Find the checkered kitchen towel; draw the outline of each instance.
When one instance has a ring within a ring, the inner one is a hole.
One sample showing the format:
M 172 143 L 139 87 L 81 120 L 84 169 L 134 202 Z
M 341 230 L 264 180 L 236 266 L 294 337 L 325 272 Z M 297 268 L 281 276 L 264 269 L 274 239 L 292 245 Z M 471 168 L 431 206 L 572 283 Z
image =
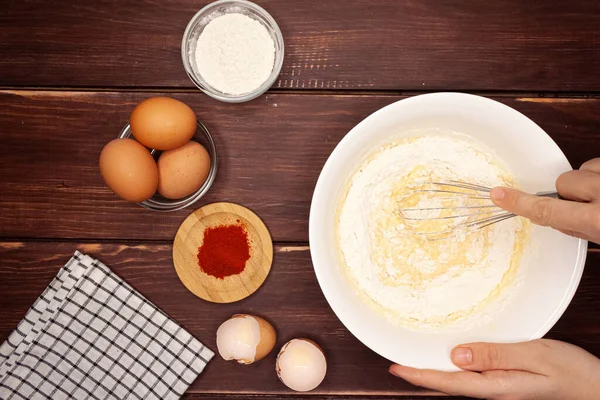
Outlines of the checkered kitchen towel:
M 201 372 L 214 353 L 207 348 L 100 262 L 76 251 L 72 259 L 65 265 L 27 313 L 16 329 L 0 347 L 0 399 L 178 399 Z

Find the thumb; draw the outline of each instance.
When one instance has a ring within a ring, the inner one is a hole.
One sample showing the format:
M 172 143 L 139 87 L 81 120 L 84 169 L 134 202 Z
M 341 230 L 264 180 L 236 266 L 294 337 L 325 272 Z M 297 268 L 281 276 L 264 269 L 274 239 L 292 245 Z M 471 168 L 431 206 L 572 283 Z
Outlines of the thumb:
M 457 366 L 463 369 L 474 371 L 501 370 L 518 370 L 534 372 L 539 368 L 539 356 L 544 353 L 546 345 L 538 341 L 509 344 L 479 343 L 474 343 L 461 345 L 453 349 L 451 354 L 452 360 Z
M 490 193 L 491 198 L 496 205 L 506 210 L 515 214 L 529 219 L 534 223 L 538 225 L 547 226 L 560 230 L 579 232 L 584 232 L 583 228 L 590 224 L 588 219 L 590 212 L 588 204 L 562 200 L 525 193 L 514 189 L 502 187 L 495 187 Z

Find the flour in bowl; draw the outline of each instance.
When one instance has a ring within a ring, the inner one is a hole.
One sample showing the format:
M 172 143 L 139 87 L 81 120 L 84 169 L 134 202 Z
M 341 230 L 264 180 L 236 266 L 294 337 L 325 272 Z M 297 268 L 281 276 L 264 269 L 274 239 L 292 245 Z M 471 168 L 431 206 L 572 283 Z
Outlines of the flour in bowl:
M 529 223 L 519 218 L 510 219 L 476 231 L 464 231 L 445 239 L 432 241 L 416 232 L 428 229 L 434 232 L 447 230 L 457 220 L 409 221 L 400 210 L 414 208 L 463 207 L 475 204 L 468 196 L 450 196 L 418 190 L 424 182 L 457 180 L 492 187 L 497 185 L 516 186 L 513 177 L 494 153 L 465 135 L 448 132 L 427 132 L 390 143 L 367 157 L 352 176 L 338 210 L 336 225 L 341 261 L 351 282 L 364 300 L 379 312 L 400 325 L 416 329 L 443 328 L 470 318 L 498 299 L 513 283 L 529 234 Z
M 209 22 L 202 32 L 198 40 L 195 51 L 196 64 L 201 75 L 209 85 L 222 92 L 233 95 L 242 95 L 258 89 L 269 77 L 272 71 L 275 60 L 275 44 L 267 29 L 261 22 L 243 14 L 231 13 L 220 16 Z

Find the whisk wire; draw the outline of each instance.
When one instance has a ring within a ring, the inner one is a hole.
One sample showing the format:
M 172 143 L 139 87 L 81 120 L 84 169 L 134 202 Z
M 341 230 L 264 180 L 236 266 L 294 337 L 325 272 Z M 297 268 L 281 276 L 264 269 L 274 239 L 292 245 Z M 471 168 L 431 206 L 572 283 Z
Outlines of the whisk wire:
M 491 190 L 491 188 L 484 186 L 476 184 L 458 181 L 452 180 L 446 182 L 426 182 L 425 184 L 441 186 L 453 187 L 471 190 L 476 191 L 489 193 Z
M 437 220 L 442 220 L 462 218 L 466 218 L 474 216 L 496 214 L 501 213 L 505 213 L 507 212 L 501 209 L 497 209 L 499 210 L 477 212 L 475 213 L 452 215 L 432 218 L 428 217 L 408 217 L 404 216 L 404 220 L 420 221 Z M 421 210 L 433 210 L 431 209 L 418 209 Z M 418 211 L 414 209 L 410 210 L 407 211 Z M 492 206 L 485 206 L 488 207 L 494 207 Z M 465 207 L 468 208 L 474 208 L 472 207 Z M 444 209 L 442 208 L 436 208 L 439 209 Z M 481 208 L 480 206 L 476 208 Z
M 461 194 L 465 195 L 465 197 L 473 199 L 489 199 L 489 197 L 488 196 L 478 195 L 469 195 L 468 193 L 455 191 L 447 190 L 423 189 L 419 189 L 421 190 L 416 190 L 416 192 L 422 192 L 427 193 L 425 192 L 436 193 L 440 193 L 457 194 Z M 447 198 L 451 198 L 453 197 L 449 197 Z
M 435 241 L 449 238 L 457 235 L 460 233 L 469 233 L 484 228 L 488 226 L 514 217 L 516 215 L 506 212 L 501 215 L 482 219 L 468 224 L 458 224 L 449 228 L 450 229 L 432 232 L 414 232 L 418 235 L 424 235 L 430 241 Z
M 434 195 L 438 193 L 451 196 L 437 198 L 450 200 L 454 199 L 471 200 L 477 201 L 482 204 L 415 208 L 407 208 L 398 210 L 406 221 L 426 221 L 466 219 L 445 229 L 438 231 L 413 231 L 417 235 L 421 235 L 432 241 L 447 239 L 459 233 L 466 233 L 485 228 L 502 221 L 515 217 L 516 215 L 500 208 L 493 204 L 489 195 L 491 188 L 478 184 L 452 180 L 445 182 L 426 182 L 420 183 L 419 188 L 410 193 L 430 193 Z M 537 196 L 553 197 L 558 198 L 557 192 L 538 192 Z M 435 216 L 414 215 L 433 211 L 440 212 Z M 450 215 L 443 215 L 445 213 Z

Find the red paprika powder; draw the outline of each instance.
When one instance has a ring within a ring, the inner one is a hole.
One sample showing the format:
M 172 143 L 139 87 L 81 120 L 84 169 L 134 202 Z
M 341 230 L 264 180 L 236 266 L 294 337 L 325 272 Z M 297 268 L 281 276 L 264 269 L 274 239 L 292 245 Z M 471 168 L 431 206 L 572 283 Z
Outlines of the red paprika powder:
M 248 238 L 248 234 L 242 223 L 238 220 L 236 225 L 222 225 L 208 228 L 204 231 L 203 240 L 203 244 L 199 247 L 197 256 L 200 269 L 207 274 L 220 279 L 243 272 L 247 261 L 250 257 L 250 244 Z

